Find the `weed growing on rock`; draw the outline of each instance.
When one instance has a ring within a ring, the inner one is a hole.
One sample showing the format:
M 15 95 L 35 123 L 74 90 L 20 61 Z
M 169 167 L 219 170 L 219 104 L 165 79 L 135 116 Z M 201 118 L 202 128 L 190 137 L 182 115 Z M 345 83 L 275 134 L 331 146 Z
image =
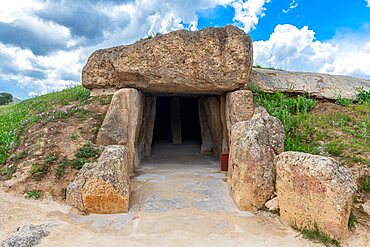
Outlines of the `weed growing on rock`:
M 25 197 L 28 199 L 34 199 L 36 200 L 40 198 L 41 196 L 41 192 L 39 191 L 29 191 L 25 193 Z
M 359 222 L 357 216 L 353 213 L 355 212 L 351 211 L 349 219 L 348 224 L 349 229 L 353 230 L 355 228 L 356 224 L 360 223 Z
M 333 239 L 328 235 L 322 231 L 315 225 L 314 229 L 305 229 L 301 230 L 302 233 L 305 238 L 311 241 L 321 243 L 325 245 L 326 246 L 340 246 L 340 244 L 337 240 Z
M 327 234 L 318 228 L 317 223 L 316 225 L 315 223 L 313 228 L 298 228 L 296 224 L 292 224 L 291 227 L 297 231 L 301 232 L 304 237 L 305 238 L 313 242 L 320 243 L 321 243 L 328 247 L 331 246 L 340 246 L 340 244 L 337 240 L 333 239 Z
M 364 192 L 369 193 L 370 191 L 370 176 L 369 174 L 365 174 L 360 177 L 360 182 L 361 188 Z

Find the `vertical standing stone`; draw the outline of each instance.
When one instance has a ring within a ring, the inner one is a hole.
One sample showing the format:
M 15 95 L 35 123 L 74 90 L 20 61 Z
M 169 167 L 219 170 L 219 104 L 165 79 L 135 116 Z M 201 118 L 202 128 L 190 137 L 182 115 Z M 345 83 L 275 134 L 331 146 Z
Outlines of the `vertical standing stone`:
M 238 122 L 233 125 L 230 137 L 230 148 L 228 177 L 227 181 L 230 193 L 237 207 L 241 210 L 255 211 L 262 208 L 266 202 L 273 195 L 275 187 L 275 174 L 274 157 L 283 151 L 284 147 L 285 134 L 281 122 L 277 119 L 268 115 L 268 114 L 263 108 L 257 108 L 255 113 L 250 120 Z
M 121 89 L 114 94 L 109 109 L 97 136 L 97 143 L 104 146 L 113 145 L 125 145 L 128 149 L 128 164 L 131 175 L 134 167 L 140 162 L 137 150 L 139 139 L 139 135 L 141 127 L 142 118 L 144 102 L 144 96 L 139 90 L 127 88 L 128 89 Z
M 217 154 L 218 156 L 221 152 L 222 148 L 222 138 L 223 134 L 222 127 L 220 112 L 220 102 L 218 98 L 213 96 L 211 97 L 206 97 L 204 102 L 205 110 L 209 127 L 210 127 L 212 140 L 213 144 L 213 153 Z
M 140 133 L 138 149 L 138 154 L 141 156 L 138 158 L 149 157 L 151 154 L 151 149 L 153 137 L 153 132 L 155 120 L 156 110 L 156 101 L 157 97 L 155 96 L 147 96 L 149 97 L 145 97 L 145 107 L 144 105 L 142 124 Z
M 230 92 L 226 94 L 226 122 L 228 130 L 229 136 L 231 131 L 232 125 L 238 122 L 245 121 L 251 119 L 254 113 L 254 108 L 255 108 L 253 99 L 253 95 L 251 91 L 247 90 L 237 90 L 239 91 Z
M 152 149 L 153 133 L 154 128 L 156 111 L 156 106 L 157 98 L 158 97 L 154 96 L 152 97 L 148 97 L 146 101 L 147 109 L 146 115 L 145 117 L 147 122 L 146 127 L 146 131 L 144 139 L 145 140 L 144 145 L 144 156 L 148 158 L 151 154 Z
M 181 108 L 180 101 L 179 97 L 174 97 L 170 99 L 170 129 L 172 141 L 173 144 L 181 144 L 182 142 L 181 122 Z
M 205 99 L 204 97 L 200 97 L 198 101 L 198 107 L 199 117 L 201 132 L 201 137 L 202 141 L 200 154 L 211 154 L 212 152 L 213 146 L 211 134 L 211 131 L 208 124 L 207 117 L 205 112 L 205 108 L 204 103 Z
M 227 126 L 226 115 L 226 96 L 225 94 L 221 96 L 220 103 L 220 114 L 222 126 L 222 146 L 221 153 L 225 154 L 229 153 L 229 138 Z

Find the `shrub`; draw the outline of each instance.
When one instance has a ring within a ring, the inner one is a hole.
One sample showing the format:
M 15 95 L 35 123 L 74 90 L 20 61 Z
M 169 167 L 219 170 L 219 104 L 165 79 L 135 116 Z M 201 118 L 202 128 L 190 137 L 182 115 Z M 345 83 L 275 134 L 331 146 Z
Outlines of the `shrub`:
M 5 105 L 9 104 L 13 102 L 13 96 L 11 94 L 4 92 L 0 92 L 0 105 Z
M 85 163 L 87 163 L 87 160 L 83 158 L 77 158 L 73 160 L 71 166 L 75 169 L 79 170 L 80 169 L 84 166 Z
M 360 104 L 365 104 L 370 105 L 370 90 L 364 90 L 363 88 L 359 88 L 357 89 L 358 93 L 357 99 L 359 103 Z

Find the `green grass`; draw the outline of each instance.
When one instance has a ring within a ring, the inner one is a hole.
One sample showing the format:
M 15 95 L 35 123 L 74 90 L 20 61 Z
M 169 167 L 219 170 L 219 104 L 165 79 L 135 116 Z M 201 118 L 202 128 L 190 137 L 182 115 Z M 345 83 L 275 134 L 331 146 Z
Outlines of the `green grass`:
M 70 161 L 66 158 L 68 157 L 64 157 L 58 164 L 58 165 L 55 171 L 55 176 L 57 179 L 61 179 L 65 173 L 67 168 L 70 164 Z
M 336 101 L 336 103 L 342 106 L 348 106 L 353 103 L 353 101 L 349 99 L 344 99 L 346 98 L 339 97 Z
M 89 91 L 81 86 L 77 86 L 75 87 L 58 92 L 48 94 L 23 101 L 19 103 L 4 106 L 0 106 L 0 165 L 4 163 L 7 160 L 11 153 L 12 148 L 17 145 L 20 136 L 25 129 L 34 123 L 44 123 L 70 117 L 73 114 L 80 111 L 80 106 L 86 103 L 89 97 Z M 61 111 L 61 106 L 65 106 Z
M 351 211 L 348 223 L 348 226 L 350 230 L 354 230 L 356 226 L 356 224 L 360 223 L 359 222 L 357 216 L 353 213 L 355 212 Z
M 310 128 L 310 120 L 308 113 L 315 105 L 315 101 L 302 95 L 295 98 L 291 98 L 284 94 L 279 92 L 272 94 L 262 92 L 257 87 L 251 87 L 254 96 L 255 102 L 265 107 L 268 112 L 273 116 L 280 119 L 284 127 L 286 135 L 285 146 L 285 151 L 298 151 L 312 153 L 317 153 L 317 147 L 309 144 L 311 144 L 310 142 L 306 142 L 302 132 L 297 131 L 304 123 L 308 132 L 313 132 L 314 130 Z
M 261 67 L 263 66 L 256 64 L 258 65 L 254 65 L 253 68 L 264 69 L 273 70 L 284 71 L 282 69 L 278 69 L 273 67 Z
M 95 148 L 94 147 L 90 141 L 88 141 L 80 148 L 79 148 L 75 154 L 75 158 L 72 162 L 72 164 L 71 164 L 74 169 L 81 169 L 85 163 L 87 163 L 90 158 L 96 158 L 98 155 L 98 150 Z
M 41 192 L 39 191 L 29 191 L 25 193 L 25 197 L 29 199 L 34 199 L 36 200 L 40 198 L 41 196 Z
M 340 244 L 337 240 L 333 239 L 328 235 L 322 231 L 315 225 L 316 226 L 312 229 L 305 228 L 300 230 L 304 237 L 309 240 L 315 242 L 324 244 L 326 246 L 340 246 Z
M 344 150 L 345 146 L 343 143 L 335 142 L 337 141 L 334 141 L 327 143 L 325 146 L 326 151 L 331 155 L 334 156 L 338 156 L 342 155 Z
M 256 103 L 265 107 L 269 114 L 280 119 L 284 127 L 286 136 L 285 145 L 285 151 L 299 151 L 314 154 L 318 154 L 336 157 L 349 166 L 359 163 L 370 167 L 370 161 L 365 154 L 370 153 L 370 140 L 369 136 L 370 124 L 369 113 L 370 115 L 370 105 L 367 105 L 368 95 L 367 91 L 361 93 L 362 102 L 352 103 L 342 108 L 338 106 L 333 108 L 333 112 L 329 109 L 321 111 L 317 113 L 311 111 L 319 101 L 306 96 L 300 96 L 294 97 L 278 92 L 272 93 L 267 93 L 263 92 L 253 85 L 251 88 L 254 94 L 254 99 Z

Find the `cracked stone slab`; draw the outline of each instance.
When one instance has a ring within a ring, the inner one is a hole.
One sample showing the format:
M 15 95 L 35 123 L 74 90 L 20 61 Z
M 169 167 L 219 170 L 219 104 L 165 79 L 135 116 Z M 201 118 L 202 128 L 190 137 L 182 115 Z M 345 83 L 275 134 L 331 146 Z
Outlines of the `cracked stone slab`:
M 133 205 L 130 209 L 128 213 L 118 214 L 97 214 L 83 215 L 79 215 L 74 213 L 70 214 L 70 217 L 74 220 L 79 223 L 82 223 L 91 222 L 91 226 L 97 230 L 99 230 L 104 227 L 109 226 L 116 230 L 120 230 L 130 223 L 131 223 L 138 208 L 138 205 Z
M 29 224 L 21 226 L 17 231 L 17 232 L 12 235 L 8 238 L 2 241 L 2 245 L 5 247 L 28 247 L 36 245 L 44 238 L 48 236 L 51 232 L 47 229 L 54 223 L 48 223 L 44 224 L 38 224 L 40 225 L 33 224 Z
M 140 182 L 167 182 L 168 180 L 166 176 L 157 174 L 144 174 L 134 177 Z
M 212 180 L 208 180 L 204 182 L 199 181 L 194 183 L 189 183 L 184 185 L 185 188 L 202 195 L 204 199 L 194 200 L 192 202 L 192 206 L 199 209 L 210 211 L 219 211 L 234 212 L 238 212 L 238 210 L 229 196 L 227 191 L 226 184 L 220 179 L 214 179 Z
M 187 207 L 187 206 L 186 202 L 182 199 L 176 199 L 178 198 L 172 199 L 160 199 L 154 194 L 153 194 L 146 199 L 144 205 L 144 211 L 151 212 L 161 212 L 178 209 L 182 209 Z

